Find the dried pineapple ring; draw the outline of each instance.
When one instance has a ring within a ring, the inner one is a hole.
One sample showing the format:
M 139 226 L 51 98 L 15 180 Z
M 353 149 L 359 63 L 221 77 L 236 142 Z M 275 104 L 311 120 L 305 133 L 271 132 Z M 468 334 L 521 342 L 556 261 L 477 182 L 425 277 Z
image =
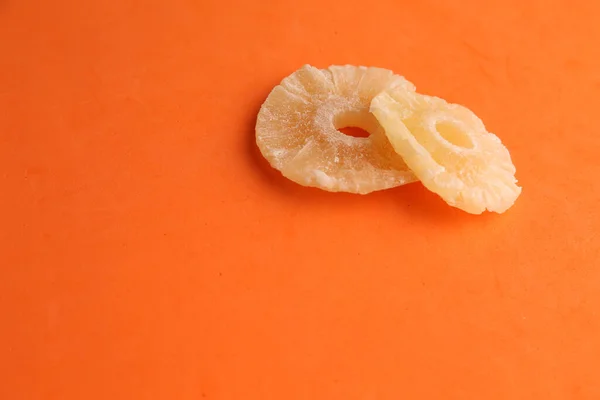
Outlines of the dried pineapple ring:
M 371 110 L 385 130 L 386 134 L 397 153 L 401 155 L 409 167 L 428 189 L 438 194 L 449 204 L 472 214 L 480 214 L 486 210 L 502 213 L 512 206 L 521 192 L 514 175 L 516 171 L 508 151 L 497 136 L 486 131 L 484 124 L 472 111 L 460 105 L 448 103 L 442 99 L 406 91 L 390 89 L 383 92 L 375 97 L 371 104 Z
M 369 111 L 371 100 L 384 89 L 393 87 L 400 91 L 411 91 L 415 88 L 410 82 L 386 69 L 349 66 L 333 66 L 323 70 L 306 65 L 285 79 L 272 90 L 259 112 L 256 125 L 256 142 L 261 152 L 271 165 L 286 177 L 302 185 L 315 187 L 334 192 L 347 192 L 364 194 L 413 182 L 416 178 L 390 144 L 377 120 Z M 338 130 L 345 127 L 359 127 L 370 133 L 368 138 L 347 136 Z

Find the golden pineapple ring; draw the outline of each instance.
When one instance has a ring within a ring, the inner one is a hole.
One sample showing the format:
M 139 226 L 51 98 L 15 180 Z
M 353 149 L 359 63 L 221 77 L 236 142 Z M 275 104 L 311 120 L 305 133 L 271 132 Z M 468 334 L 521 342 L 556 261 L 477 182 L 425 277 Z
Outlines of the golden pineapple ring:
M 441 196 L 447 203 L 470 213 L 479 214 L 486 210 L 502 213 L 512 206 L 521 192 L 521 188 L 516 184 L 515 169 L 508 151 L 497 136 L 487 131 L 482 121 L 470 110 L 460 105 L 448 103 L 442 99 L 401 90 L 389 89 L 376 96 L 371 105 L 371 110 L 385 130 L 386 134 L 397 153 L 401 155 L 406 163 L 427 188 Z
M 417 179 L 390 144 L 381 126 L 369 111 L 371 100 L 386 88 L 394 88 L 400 91 L 414 91 L 414 86 L 403 78 L 386 69 L 349 66 L 332 66 L 323 70 L 306 65 L 284 79 L 272 90 L 259 112 L 256 125 L 256 142 L 262 154 L 274 168 L 280 171 L 286 177 L 302 185 L 315 187 L 334 192 L 347 192 L 364 194 L 413 182 Z M 338 130 L 346 127 L 360 127 L 371 134 L 367 138 L 347 136 Z

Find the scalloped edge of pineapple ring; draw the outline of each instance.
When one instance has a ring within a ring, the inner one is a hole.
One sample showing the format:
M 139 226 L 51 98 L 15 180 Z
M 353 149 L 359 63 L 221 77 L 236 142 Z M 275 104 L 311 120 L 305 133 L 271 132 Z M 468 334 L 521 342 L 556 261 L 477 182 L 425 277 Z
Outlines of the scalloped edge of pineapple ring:
M 448 103 L 443 99 L 416 93 L 400 92 L 388 89 L 378 95 L 372 100 L 370 109 L 384 129 L 387 136 L 396 152 L 400 155 L 426 188 L 437 194 L 450 205 L 472 214 L 480 214 L 487 210 L 498 213 L 502 213 L 509 209 L 520 195 L 522 188 L 516 185 L 517 181 L 514 176 L 516 171 L 508 151 L 497 136 L 487 131 L 482 121 L 469 109 L 461 105 Z M 446 139 L 435 129 L 438 122 L 448 122 L 457 126 L 471 143 L 468 147 L 457 146 Z M 455 166 L 446 165 L 431 153 L 444 152 L 455 155 L 463 165 L 459 168 Z M 496 174 L 498 178 L 492 181 L 485 178 L 488 173 Z

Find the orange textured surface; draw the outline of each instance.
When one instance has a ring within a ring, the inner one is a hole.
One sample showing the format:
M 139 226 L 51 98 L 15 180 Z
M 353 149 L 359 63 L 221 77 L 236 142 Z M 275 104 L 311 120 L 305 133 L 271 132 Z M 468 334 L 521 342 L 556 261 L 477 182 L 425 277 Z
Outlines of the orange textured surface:
M 600 399 L 600 140 L 597 119 L 600 90 L 600 4 L 592 0 L 392 1 L 282 1 L 276 2 L 196 0 L 148 1 L 0 0 L 0 343 L 0 399 L 328 399 Z M 258 109 L 273 86 L 306 62 L 322 68 L 345 63 L 384 67 L 406 76 L 420 91 L 466 105 L 479 115 L 510 149 L 524 193 L 505 215 L 473 216 L 451 208 L 418 183 L 366 196 L 327 193 L 298 186 L 269 168 L 256 149 L 253 129 Z

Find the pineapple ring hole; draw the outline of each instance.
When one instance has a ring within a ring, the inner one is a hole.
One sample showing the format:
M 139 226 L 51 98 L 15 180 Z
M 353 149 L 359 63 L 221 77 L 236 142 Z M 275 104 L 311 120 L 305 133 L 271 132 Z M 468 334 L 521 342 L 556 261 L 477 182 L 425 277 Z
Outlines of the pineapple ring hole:
M 345 135 L 352 137 L 361 138 L 366 138 L 370 136 L 370 133 L 360 127 L 348 126 L 349 127 L 338 128 L 336 129 Z
M 361 139 L 368 138 L 376 129 L 378 124 L 372 115 L 366 111 L 345 111 L 336 115 L 334 119 L 334 126 L 337 131 L 346 136 Z
M 447 121 L 440 121 L 436 123 L 435 128 L 439 135 L 445 140 L 453 145 L 463 148 L 469 149 L 473 149 L 475 147 L 473 142 L 470 136 L 466 133 L 457 125 L 451 122 Z

